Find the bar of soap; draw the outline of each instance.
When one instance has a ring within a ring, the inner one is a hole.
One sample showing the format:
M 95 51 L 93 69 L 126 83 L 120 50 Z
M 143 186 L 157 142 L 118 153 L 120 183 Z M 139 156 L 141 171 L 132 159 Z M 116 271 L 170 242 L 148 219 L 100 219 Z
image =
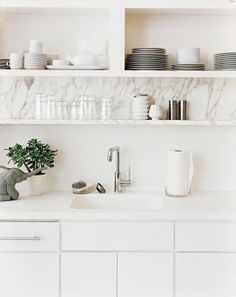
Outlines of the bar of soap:
M 79 189 L 75 188 L 73 188 L 73 193 L 76 194 L 87 194 L 91 192 L 95 191 L 96 187 L 96 185 L 94 184 L 88 184 L 84 187 Z
M 72 184 L 72 188 L 75 189 L 80 189 L 85 187 L 88 185 L 82 180 L 77 182 L 76 182 Z

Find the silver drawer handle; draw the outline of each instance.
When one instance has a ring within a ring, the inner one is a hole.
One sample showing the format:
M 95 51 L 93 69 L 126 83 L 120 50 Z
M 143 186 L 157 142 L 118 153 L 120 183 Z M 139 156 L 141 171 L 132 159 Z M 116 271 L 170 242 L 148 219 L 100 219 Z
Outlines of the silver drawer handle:
M 36 241 L 41 240 L 41 237 L 37 236 L 33 236 L 31 237 L 0 237 L 0 240 L 7 240 L 5 241 L 9 240 L 18 241 L 24 240 L 23 241 L 25 240 L 26 241 Z

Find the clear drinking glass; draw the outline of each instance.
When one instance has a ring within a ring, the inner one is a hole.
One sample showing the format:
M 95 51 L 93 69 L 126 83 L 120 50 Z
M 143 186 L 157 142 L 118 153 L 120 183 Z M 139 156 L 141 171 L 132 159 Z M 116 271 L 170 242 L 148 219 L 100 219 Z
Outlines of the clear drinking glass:
M 105 97 L 101 98 L 101 106 L 100 115 L 100 119 L 105 120 L 110 120 L 112 117 L 112 101 L 110 97 Z
M 70 104 L 70 119 L 75 120 L 79 118 L 79 102 L 75 101 L 72 101 Z
M 81 96 L 79 100 L 79 118 L 82 120 L 91 120 L 96 119 L 97 115 L 96 108 L 96 101 L 94 96 Z
M 48 95 L 47 98 L 46 113 L 46 118 L 50 120 L 50 119 L 54 119 L 55 117 L 55 105 L 54 96 L 52 95 Z
M 56 115 L 56 118 L 59 120 L 64 120 L 69 119 L 68 107 L 68 103 L 64 101 L 56 101 L 55 105 L 56 113 L 55 111 Z
M 39 93 L 35 95 L 35 105 L 34 118 L 37 119 L 46 119 L 47 117 L 47 96 L 48 95 Z

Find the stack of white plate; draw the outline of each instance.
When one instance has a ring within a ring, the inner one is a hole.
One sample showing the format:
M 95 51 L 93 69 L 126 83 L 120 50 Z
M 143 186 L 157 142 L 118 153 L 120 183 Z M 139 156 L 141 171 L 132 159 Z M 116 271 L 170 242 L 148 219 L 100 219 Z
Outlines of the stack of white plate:
M 30 53 L 25 53 L 24 56 L 24 67 L 25 69 L 29 69 L 42 70 L 46 68 L 47 62 L 47 56 L 46 54 Z
M 197 63 L 199 64 L 176 64 L 172 65 L 172 70 L 176 70 L 189 71 L 198 71 L 205 70 L 205 65 L 203 64 Z
M 134 96 L 132 104 L 132 119 L 135 120 L 146 120 L 148 119 L 149 107 L 149 96 L 146 94 L 138 94 Z
M 220 53 L 215 55 L 214 58 L 214 65 L 216 70 L 236 70 L 236 52 L 230 52 L 226 53 Z
M 132 49 L 132 54 L 128 54 L 126 57 L 126 70 L 166 70 L 167 68 L 167 56 L 165 53 L 165 49 L 161 48 L 136 48 Z

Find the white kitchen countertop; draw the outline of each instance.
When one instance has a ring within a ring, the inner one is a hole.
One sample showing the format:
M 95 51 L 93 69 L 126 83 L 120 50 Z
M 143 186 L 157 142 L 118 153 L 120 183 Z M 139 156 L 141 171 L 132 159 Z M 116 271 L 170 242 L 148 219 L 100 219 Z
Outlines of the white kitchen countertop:
M 76 209 L 70 207 L 71 202 L 75 196 L 80 199 L 80 195 L 74 195 L 68 191 L 63 192 L 55 192 L 33 197 L 23 197 L 15 201 L 0 202 L 0 220 L 87 220 L 126 220 L 140 220 L 144 221 L 153 220 L 236 220 L 236 192 L 207 192 L 209 191 L 193 192 L 188 198 L 170 198 L 161 193 L 153 192 L 151 194 L 161 198 L 164 208 L 154 211 L 122 211 L 100 210 Z M 99 199 L 102 195 L 97 193 Z M 121 194 L 117 194 L 118 198 Z

